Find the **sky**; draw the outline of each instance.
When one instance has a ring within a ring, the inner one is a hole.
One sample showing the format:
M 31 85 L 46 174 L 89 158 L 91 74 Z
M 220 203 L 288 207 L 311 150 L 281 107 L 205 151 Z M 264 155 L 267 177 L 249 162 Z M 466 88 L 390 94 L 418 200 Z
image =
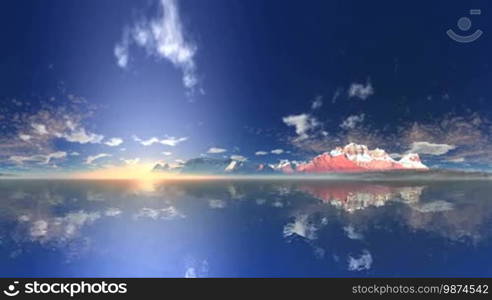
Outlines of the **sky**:
M 281 159 L 307 160 L 316 155 L 351 142 L 384 149 L 395 158 L 415 151 L 429 167 L 488 171 L 492 160 L 491 39 L 492 26 L 487 16 L 492 5 L 485 1 L 431 1 L 376 1 L 341 1 L 187 0 L 128 1 L 124 0 L 76 1 L 53 0 L 40 2 L 7 0 L 1 3 L 0 20 L 3 40 L 0 57 L 0 173 L 28 176 L 115 174 L 126 172 L 143 174 L 159 161 L 174 164 L 201 156 L 275 163 Z M 457 43 L 445 33 L 450 29 L 465 36 L 480 28 L 484 34 L 472 43 Z M 465 31 L 456 24 L 462 16 L 471 19 L 471 28 Z M 481 9 L 481 15 L 470 15 L 470 9 Z

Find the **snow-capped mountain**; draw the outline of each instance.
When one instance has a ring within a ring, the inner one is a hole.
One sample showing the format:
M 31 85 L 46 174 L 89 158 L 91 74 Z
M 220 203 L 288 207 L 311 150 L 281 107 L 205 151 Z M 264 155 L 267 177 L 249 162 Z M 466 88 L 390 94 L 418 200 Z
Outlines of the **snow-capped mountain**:
M 380 149 L 369 150 L 367 146 L 351 143 L 342 148 L 341 147 L 317 156 L 307 163 L 298 165 L 296 171 L 304 173 L 344 172 L 378 171 L 387 170 L 398 170 L 402 169 L 425 170 L 429 168 L 420 161 L 419 155 L 414 153 L 407 154 L 401 159 L 397 161 L 390 157 L 384 150 Z
M 412 153 L 406 154 L 398 161 L 395 160 L 382 149 L 369 150 L 367 146 L 351 143 L 343 147 L 338 147 L 330 151 L 317 156 L 308 162 L 304 162 L 285 160 L 281 160 L 275 164 L 256 164 L 248 161 L 223 158 L 225 159 L 204 157 L 191 159 L 184 163 L 179 169 L 179 173 L 192 174 L 269 174 L 273 173 L 288 174 L 297 174 L 301 173 L 310 174 L 348 172 L 381 171 L 398 170 L 428 170 L 428 167 L 421 162 L 418 154 Z M 170 169 L 168 165 L 156 165 L 153 171 L 160 172 L 164 172 Z

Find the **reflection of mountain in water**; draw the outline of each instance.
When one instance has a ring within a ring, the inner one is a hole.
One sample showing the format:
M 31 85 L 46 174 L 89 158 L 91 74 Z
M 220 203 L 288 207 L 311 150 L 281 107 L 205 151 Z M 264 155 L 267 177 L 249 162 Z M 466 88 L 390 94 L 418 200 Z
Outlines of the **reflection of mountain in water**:
M 394 186 L 352 182 L 354 183 L 307 183 L 299 186 L 299 190 L 303 191 L 325 202 L 341 208 L 348 212 L 352 212 L 372 206 L 378 207 L 384 205 L 387 201 L 394 200 L 399 200 L 408 203 L 414 203 L 418 202 L 424 188 L 423 186 Z

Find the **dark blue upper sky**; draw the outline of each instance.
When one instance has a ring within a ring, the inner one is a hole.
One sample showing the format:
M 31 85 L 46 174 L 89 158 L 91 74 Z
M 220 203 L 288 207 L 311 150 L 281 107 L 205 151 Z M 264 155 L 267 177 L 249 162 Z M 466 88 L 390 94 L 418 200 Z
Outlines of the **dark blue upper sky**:
M 487 169 L 492 157 L 492 128 L 488 120 L 492 119 L 491 62 L 492 45 L 489 37 L 492 27 L 488 17 L 492 6 L 486 1 L 316 1 L 233 0 L 77 1 L 46 1 L 4 1 L 0 10 L 1 30 L 4 42 L 0 48 L 0 131 L 0 167 L 6 170 L 57 169 L 74 170 L 164 160 L 170 162 L 204 155 L 221 156 L 241 155 L 250 160 L 274 162 L 279 159 L 305 159 L 338 145 L 355 142 L 383 148 L 396 156 L 409 151 L 418 152 L 429 165 Z M 466 44 L 451 40 L 445 33 L 449 28 L 465 36 L 480 28 L 484 33 L 477 41 Z M 473 25 L 465 33 L 456 24 L 460 17 L 468 17 Z M 281 148 L 282 154 L 255 155 Z M 470 15 L 470 9 L 482 9 L 481 15 Z

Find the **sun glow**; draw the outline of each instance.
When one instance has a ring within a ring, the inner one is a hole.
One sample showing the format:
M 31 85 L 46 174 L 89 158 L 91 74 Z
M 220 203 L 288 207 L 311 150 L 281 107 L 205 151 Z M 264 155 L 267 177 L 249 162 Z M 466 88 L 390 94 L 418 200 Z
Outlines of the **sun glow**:
M 103 167 L 97 170 L 85 171 L 80 172 L 69 175 L 70 180 L 71 179 L 100 180 L 109 180 L 113 179 L 120 180 L 135 180 L 144 182 L 155 182 L 163 180 L 202 180 L 212 178 L 215 176 L 197 175 L 190 175 L 168 172 L 170 173 L 162 172 L 151 172 L 156 163 L 138 163 L 138 164 L 122 166 L 111 166 Z
M 155 180 L 175 177 L 178 175 L 174 174 L 161 173 L 151 172 L 154 165 L 153 163 L 140 163 L 138 164 L 122 166 L 110 166 L 91 171 L 85 171 L 73 174 L 69 177 L 76 179 L 124 179 L 147 180 Z

